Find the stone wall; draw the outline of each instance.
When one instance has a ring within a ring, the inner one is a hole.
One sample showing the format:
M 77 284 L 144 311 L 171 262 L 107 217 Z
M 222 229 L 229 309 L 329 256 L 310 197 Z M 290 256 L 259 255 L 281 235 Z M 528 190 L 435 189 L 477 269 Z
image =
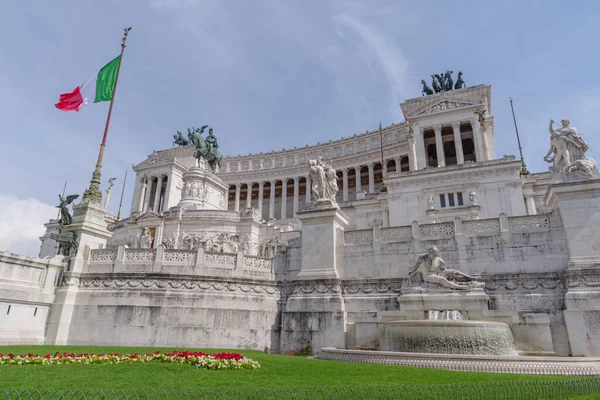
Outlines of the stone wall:
M 543 273 L 560 271 L 565 269 L 569 257 L 566 240 L 559 216 L 555 214 L 543 214 L 530 216 L 508 217 L 502 213 L 499 218 L 480 220 L 462 221 L 458 219 L 453 222 L 393 227 L 346 231 L 344 237 L 345 244 L 343 269 L 339 272 L 343 279 L 378 278 L 398 278 L 406 275 L 412 267 L 418 254 L 427 252 L 428 248 L 435 245 L 439 249 L 448 268 L 454 268 L 470 274 L 498 274 Z
M 352 331 L 353 323 L 373 321 L 387 311 L 398 310 L 397 297 L 401 291 L 401 281 L 413 266 L 418 254 L 427 252 L 430 246 L 437 246 L 448 267 L 471 274 L 486 282 L 486 293 L 490 296 L 489 313 L 485 319 L 505 322 L 511 325 L 519 350 L 569 355 L 571 351 L 563 314 L 566 289 L 565 272 L 569 256 L 559 215 L 552 213 L 531 216 L 509 217 L 503 214 L 495 219 L 465 221 L 457 220 L 451 223 L 426 224 L 378 229 L 345 231 L 345 252 L 343 269 L 340 273 L 344 280 L 344 296 L 347 313 L 348 331 Z M 353 338 L 351 334 L 347 343 L 352 345 Z
M 222 348 L 237 348 L 279 351 L 278 302 L 281 296 L 280 289 L 273 279 L 273 260 L 244 254 L 211 253 L 203 250 L 133 249 L 120 246 L 116 249 L 86 249 L 84 266 L 81 274 L 68 272 L 64 274 L 58 294 L 61 299 L 68 299 L 71 292 L 75 298 L 66 336 L 61 336 L 60 343 L 111 343 L 124 345 L 173 346 Z M 49 321 L 51 325 L 59 325 L 58 314 Z
M 61 272 L 64 268 L 63 257 L 47 258 L 43 259 L 5 252 L 0 252 L 0 316 L 0 342 L 36 342 L 43 343 L 48 312 L 55 299 L 55 287 Z

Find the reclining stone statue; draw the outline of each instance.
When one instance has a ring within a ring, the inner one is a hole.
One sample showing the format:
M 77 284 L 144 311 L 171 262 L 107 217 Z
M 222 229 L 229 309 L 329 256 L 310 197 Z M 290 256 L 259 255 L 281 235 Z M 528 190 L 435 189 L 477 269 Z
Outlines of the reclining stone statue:
M 460 290 L 468 290 L 485 287 L 485 283 L 477 281 L 472 277 L 459 271 L 452 269 L 446 269 L 444 260 L 440 257 L 438 248 L 434 246 L 429 249 L 428 253 L 420 255 L 412 271 L 409 272 L 409 277 L 416 273 L 420 273 L 424 282 L 435 284 L 446 288 Z

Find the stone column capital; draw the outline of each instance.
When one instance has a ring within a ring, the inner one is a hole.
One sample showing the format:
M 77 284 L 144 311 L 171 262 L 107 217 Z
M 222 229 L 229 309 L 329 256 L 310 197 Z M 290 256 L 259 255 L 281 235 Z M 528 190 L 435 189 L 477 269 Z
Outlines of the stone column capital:
M 455 130 L 459 130 L 460 128 L 461 122 L 459 121 L 454 121 L 456 122 L 452 122 L 451 125 L 454 131 Z
M 437 124 L 433 126 L 434 132 L 437 134 L 439 132 L 441 133 L 442 126 L 441 124 Z
M 258 184 L 259 184 L 259 188 L 263 188 L 264 186 L 264 181 L 259 181 Z

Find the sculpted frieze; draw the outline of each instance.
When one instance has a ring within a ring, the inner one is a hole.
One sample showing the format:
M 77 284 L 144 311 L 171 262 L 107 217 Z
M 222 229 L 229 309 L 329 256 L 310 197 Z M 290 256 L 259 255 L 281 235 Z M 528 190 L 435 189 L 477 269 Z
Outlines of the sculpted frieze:
M 225 292 L 235 294 L 246 294 L 269 295 L 278 296 L 281 292 L 277 286 L 273 285 L 250 284 L 195 280 L 131 278 L 116 279 L 108 278 L 83 278 L 81 281 L 81 286 L 88 289 L 104 289 L 108 290 L 121 289 L 125 290 L 130 289 L 136 290 L 143 289 L 150 289 L 161 290 L 165 289 L 172 290 L 188 291 L 204 293 L 217 292 Z
M 392 281 L 388 282 L 366 282 L 348 283 L 344 282 L 342 288 L 344 295 L 365 294 L 392 294 L 396 295 L 401 292 L 402 280 L 395 282 Z
M 473 103 L 467 102 L 456 101 L 446 100 L 442 100 L 428 107 L 421 111 L 419 111 L 411 115 L 417 115 L 421 116 L 423 115 L 445 111 L 465 107 L 469 107 L 477 105 Z
M 207 252 L 220 253 L 235 253 L 241 250 L 245 253 L 251 253 L 251 239 L 246 235 L 241 235 L 222 232 L 209 232 L 203 231 L 201 232 L 183 233 L 183 248 L 189 250 L 195 250 L 201 247 Z

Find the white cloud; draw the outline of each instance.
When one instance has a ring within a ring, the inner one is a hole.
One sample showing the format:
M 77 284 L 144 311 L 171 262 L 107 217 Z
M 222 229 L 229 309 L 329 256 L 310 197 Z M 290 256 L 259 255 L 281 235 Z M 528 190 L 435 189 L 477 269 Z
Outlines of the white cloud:
M 398 111 L 398 105 L 400 101 L 406 98 L 409 64 L 403 53 L 401 48 L 394 42 L 393 38 L 384 34 L 372 26 L 354 17 L 347 14 L 341 14 L 333 19 L 342 26 L 352 31 L 358 35 L 362 41 L 363 45 L 362 47 L 366 47 L 379 63 L 380 67 L 384 74 L 389 84 L 392 101 L 392 110 L 395 115 Z
M 43 235 L 45 231 L 43 224 L 47 222 L 50 218 L 56 218 L 57 210 L 55 207 L 45 204 L 33 198 L 25 199 L 21 199 L 11 196 L 0 195 L 0 250 L 4 250 L 12 252 L 33 256 L 38 256 L 40 245 L 39 236 Z

